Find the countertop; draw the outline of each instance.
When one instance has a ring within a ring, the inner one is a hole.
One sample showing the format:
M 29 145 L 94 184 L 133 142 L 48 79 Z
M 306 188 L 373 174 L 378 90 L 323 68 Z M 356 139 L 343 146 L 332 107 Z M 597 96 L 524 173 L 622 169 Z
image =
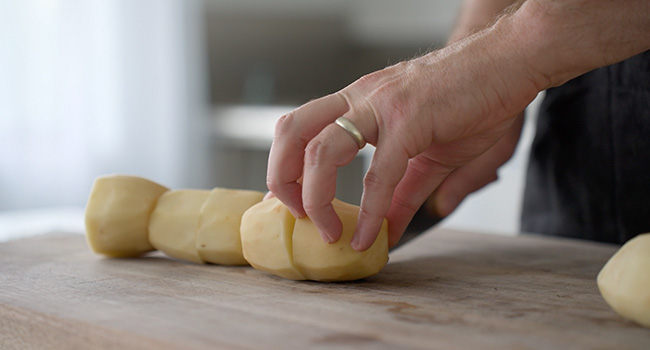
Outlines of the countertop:
M 57 233 L 0 243 L 0 349 L 322 349 L 333 348 L 380 349 L 650 349 L 650 331 L 621 318 L 601 299 L 595 283 L 596 274 L 618 246 L 574 240 L 527 235 L 508 237 L 439 229 L 433 229 L 390 253 L 390 263 L 377 275 L 357 282 L 327 283 L 288 281 L 251 268 L 192 264 L 167 258 L 158 252 L 136 259 L 107 259 L 90 252 L 82 235 Z

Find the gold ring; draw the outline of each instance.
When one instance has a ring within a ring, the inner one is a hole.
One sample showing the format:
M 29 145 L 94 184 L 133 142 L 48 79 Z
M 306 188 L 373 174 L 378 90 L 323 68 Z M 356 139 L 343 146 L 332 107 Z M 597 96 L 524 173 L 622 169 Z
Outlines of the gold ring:
M 366 145 L 366 141 L 364 137 L 358 129 L 351 121 L 344 117 L 340 117 L 334 122 L 338 125 L 344 129 L 354 140 L 357 144 L 360 150 Z

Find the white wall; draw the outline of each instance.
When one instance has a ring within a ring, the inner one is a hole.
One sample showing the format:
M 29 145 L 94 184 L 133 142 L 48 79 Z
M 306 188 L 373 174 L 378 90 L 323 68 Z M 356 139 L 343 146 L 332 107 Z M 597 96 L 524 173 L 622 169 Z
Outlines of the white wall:
M 268 16 L 305 15 L 342 16 L 352 43 L 375 46 L 423 46 L 445 38 L 455 19 L 459 0 L 273 0 L 111 0 L 28 0 L 22 1 L 0 0 L 0 232 L 28 227 L 40 231 L 44 224 L 54 227 L 80 227 L 80 208 L 84 205 L 93 179 L 100 174 L 118 172 L 138 175 L 153 179 L 174 188 L 211 186 L 214 154 L 210 144 L 208 93 L 207 54 L 204 46 L 203 2 L 225 13 L 245 12 Z M 517 232 L 526 148 L 521 146 L 513 160 L 502 169 L 499 182 L 470 197 L 443 225 L 473 230 L 512 233 Z M 529 144 L 531 132 L 529 121 L 523 144 Z M 12 216 L 12 210 L 31 210 Z M 47 218 L 39 224 L 37 217 Z M 58 207 L 53 211 L 40 208 Z
M 0 124 L 0 210 L 66 205 L 84 205 L 93 179 L 100 174 L 120 172 L 144 176 L 172 186 L 185 186 L 202 184 L 200 158 L 207 150 L 200 145 L 204 128 L 200 124 L 206 122 L 208 103 L 204 65 L 205 51 L 201 44 L 202 26 L 201 1 L 166 0 L 62 1 L 5 1 L 0 4 Z

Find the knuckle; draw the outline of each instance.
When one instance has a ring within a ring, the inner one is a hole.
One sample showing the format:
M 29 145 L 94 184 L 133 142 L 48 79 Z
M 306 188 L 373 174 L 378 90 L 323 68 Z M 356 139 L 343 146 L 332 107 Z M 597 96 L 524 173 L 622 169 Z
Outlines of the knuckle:
M 318 138 L 316 138 L 309 142 L 305 150 L 305 161 L 306 165 L 315 165 L 322 164 L 323 160 L 326 159 L 332 146 Z
M 428 157 L 421 156 L 413 158 L 409 161 L 409 165 L 412 170 L 416 172 L 421 176 L 428 178 L 432 178 L 435 173 L 435 170 L 443 168 L 447 166 L 445 166 L 439 162 Z
M 374 220 L 378 215 L 377 211 L 373 208 L 368 208 L 368 206 L 366 205 L 362 205 L 359 209 L 359 216 L 360 216 Z
M 402 87 L 396 82 L 386 82 L 374 90 L 367 98 L 367 103 L 377 119 L 380 120 L 386 130 L 395 132 L 402 131 L 409 126 L 409 118 L 413 117 L 417 111 L 410 98 L 402 91 Z
M 397 195 L 393 198 L 393 204 L 401 207 L 406 209 L 407 211 L 411 213 L 415 213 L 420 208 L 421 204 L 410 198 L 404 198 L 403 196 Z
M 382 73 L 381 69 L 380 71 L 375 71 L 362 76 L 355 83 L 360 85 L 363 86 L 371 85 L 375 83 L 380 77 Z
M 446 159 L 437 159 L 425 154 L 421 154 L 416 157 L 409 160 L 409 167 L 416 171 L 421 175 L 433 178 L 441 176 L 446 176 L 458 168 L 462 164 L 455 164 L 454 162 L 450 162 Z
M 305 211 L 310 217 L 316 215 L 322 211 L 322 210 L 327 204 L 318 203 L 314 201 L 309 200 L 305 200 L 303 204 L 303 207 Z
M 267 177 L 266 182 L 267 187 L 269 190 L 270 191 L 275 193 L 276 192 L 280 190 L 280 187 L 276 180 L 270 177 Z
M 404 90 L 401 80 L 391 80 L 376 89 L 374 95 L 376 100 L 390 102 L 386 105 L 390 110 L 389 114 L 396 119 L 402 119 L 411 114 L 411 107 L 408 95 Z
M 284 135 L 294 129 L 294 125 L 296 124 L 295 110 L 284 115 L 277 120 L 275 127 L 275 135 L 278 136 Z
M 380 176 L 374 171 L 369 170 L 364 177 L 363 181 L 364 189 L 372 191 L 383 187 L 384 183 Z
M 362 205 L 360 208 L 359 216 L 365 218 L 366 220 L 368 219 L 372 220 L 377 216 L 373 209 L 371 210 L 365 206 Z

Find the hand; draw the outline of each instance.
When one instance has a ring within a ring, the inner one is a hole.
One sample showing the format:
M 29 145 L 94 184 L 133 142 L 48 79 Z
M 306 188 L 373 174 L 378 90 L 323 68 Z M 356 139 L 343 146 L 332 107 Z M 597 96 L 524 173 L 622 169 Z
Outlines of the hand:
M 497 180 L 497 169 L 510 158 L 517 144 L 523 123 L 523 112 L 510 131 L 483 155 L 453 171 L 441 184 L 414 216 L 413 221 L 421 210 L 423 217 L 429 217 L 426 222 L 431 225 L 452 213 L 469 194 Z M 488 27 L 496 21 L 500 15 L 511 13 L 521 6 L 521 1 L 511 0 L 464 0 L 455 27 L 448 40 L 448 44 L 454 43 Z M 418 225 L 410 221 L 405 231 L 411 229 L 413 225 Z
M 515 114 L 526 106 L 538 92 L 523 64 L 517 69 L 495 66 L 493 58 L 485 54 L 485 47 L 461 41 L 442 50 L 365 76 L 339 92 L 311 102 L 282 117 L 278 122 L 269 160 L 268 185 L 270 190 L 285 203 L 296 217 L 309 216 L 319 229 L 324 240 L 330 242 L 338 241 L 341 233 L 341 224 L 331 205 L 335 192 L 337 168 L 349 163 L 359 151 L 356 143 L 340 126 L 331 123 L 342 115 L 353 122 L 368 141 L 377 148 L 365 179 L 359 219 L 352 245 L 356 250 L 366 250 L 374 241 L 385 216 L 389 221 L 390 244 L 395 243 L 415 212 L 428 196 L 453 170 L 479 156 L 493 145 L 513 124 Z
M 341 223 L 331 205 L 335 190 L 337 168 L 349 163 L 358 151 L 356 143 L 342 128 L 332 123 L 340 116 L 345 116 L 359 129 L 366 140 L 377 148 L 365 178 L 358 224 L 351 246 L 358 250 L 365 250 L 374 242 L 384 217 L 388 218 L 390 243 L 394 244 L 401 234 L 401 230 L 430 193 L 438 187 L 449 174 L 491 148 L 513 125 L 515 115 L 524 109 L 541 90 L 557 85 L 597 67 L 613 63 L 646 50 L 650 47 L 650 36 L 646 35 L 650 22 L 646 0 L 631 0 L 621 7 L 614 1 L 596 0 L 587 5 L 574 1 L 528 0 L 514 13 L 504 15 L 491 27 L 428 55 L 367 75 L 339 92 L 311 102 L 282 117 L 278 122 L 269 160 L 267 186 L 298 217 L 309 216 L 319 229 L 324 240 L 331 242 L 340 239 Z

